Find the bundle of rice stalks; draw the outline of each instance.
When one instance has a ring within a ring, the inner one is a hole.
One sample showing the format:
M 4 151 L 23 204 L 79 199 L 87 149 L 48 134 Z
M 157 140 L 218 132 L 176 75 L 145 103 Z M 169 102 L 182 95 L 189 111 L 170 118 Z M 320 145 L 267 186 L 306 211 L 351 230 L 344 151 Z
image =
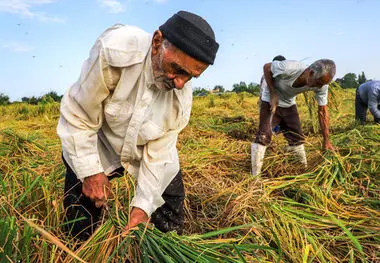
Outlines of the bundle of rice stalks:
M 140 225 L 131 231 L 126 235 L 122 233 L 122 228 L 126 223 L 125 215 L 120 215 L 121 222 L 108 221 L 81 247 L 76 252 L 83 260 L 93 262 L 126 262 L 127 259 L 131 262 L 238 262 L 251 262 L 255 259 L 255 255 L 259 250 L 276 252 L 276 249 L 266 246 L 261 246 L 250 243 L 244 243 L 244 237 L 236 238 L 218 238 L 225 234 L 239 230 L 249 229 L 251 225 L 233 227 L 207 233 L 202 235 L 182 236 L 177 235 L 175 232 L 163 233 L 158 230 L 147 225 Z

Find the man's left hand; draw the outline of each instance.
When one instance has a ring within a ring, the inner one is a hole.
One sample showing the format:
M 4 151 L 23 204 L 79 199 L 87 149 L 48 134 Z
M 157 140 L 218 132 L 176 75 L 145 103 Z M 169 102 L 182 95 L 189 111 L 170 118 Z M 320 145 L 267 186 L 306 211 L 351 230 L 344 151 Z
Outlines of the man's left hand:
M 137 207 L 133 207 L 130 214 L 129 221 L 127 225 L 124 229 L 126 233 L 128 233 L 130 229 L 136 226 L 141 223 L 145 223 L 148 222 L 149 218 L 147 214 L 141 209 Z

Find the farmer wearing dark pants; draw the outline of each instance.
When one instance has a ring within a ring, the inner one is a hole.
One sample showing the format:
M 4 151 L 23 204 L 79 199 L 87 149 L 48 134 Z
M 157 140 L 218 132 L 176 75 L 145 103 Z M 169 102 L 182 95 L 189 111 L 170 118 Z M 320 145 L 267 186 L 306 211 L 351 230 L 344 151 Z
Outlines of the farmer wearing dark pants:
M 99 222 L 102 210 L 111 194 L 110 180 L 123 175 L 125 171 L 136 179 L 135 195 L 130 205 L 132 208 L 126 230 L 150 219 L 159 230 L 182 232 L 184 222 L 183 201 L 185 196 L 176 145 L 178 134 L 188 124 L 192 102 L 192 91 L 189 80 L 194 77 L 199 77 L 214 61 L 218 47 L 213 31 L 209 24 L 199 16 L 185 11 L 180 11 L 165 22 L 152 36 L 140 29 L 132 26 L 116 25 L 108 29 L 98 38 L 82 68 L 79 80 L 66 92 L 61 103 L 61 113 L 57 130 L 62 142 L 63 158 L 67 170 L 66 174 L 64 204 L 66 211 L 67 226 L 71 234 L 85 240 L 92 234 Z
M 288 143 L 287 150 L 293 153 L 302 164 L 307 165 L 307 161 L 304 146 L 304 136 L 302 132 L 300 119 L 295 101 L 296 95 L 308 91 L 314 91 L 319 106 L 318 111 L 319 122 L 324 140 L 324 149 L 334 150 L 329 140 L 329 121 L 327 107 L 328 83 L 333 79 L 336 70 L 334 61 L 323 59 L 315 62 L 307 68 L 302 62 L 288 60 L 280 61 L 275 61 L 264 65 L 264 75 L 267 85 L 263 90 L 261 97 L 260 117 L 258 130 L 256 138 L 251 147 L 252 174 L 257 175 L 261 173 L 266 147 L 270 144 L 272 137 L 272 127 L 279 125 Z
M 362 124 L 366 124 L 367 110 L 369 110 L 374 117 L 374 121 L 377 123 L 380 123 L 380 81 L 369 81 L 364 83 L 357 88 L 356 92 L 355 109 L 356 113 L 355 116 L 356 120 Z

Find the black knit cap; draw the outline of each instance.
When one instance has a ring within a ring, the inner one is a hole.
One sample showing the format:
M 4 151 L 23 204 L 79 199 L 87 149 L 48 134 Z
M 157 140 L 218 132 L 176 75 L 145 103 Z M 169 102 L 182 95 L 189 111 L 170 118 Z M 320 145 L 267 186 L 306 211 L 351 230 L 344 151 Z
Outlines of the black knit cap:
M 204 19 L 197 15 L 186 11 L 179 11 L 170 18 L 162 25 L 159 28 L 165 38 L 178 48 L 190 56 L 208 64 L 213 64 L 219 45 L 215 40 L 215 34 L 211 27 Z

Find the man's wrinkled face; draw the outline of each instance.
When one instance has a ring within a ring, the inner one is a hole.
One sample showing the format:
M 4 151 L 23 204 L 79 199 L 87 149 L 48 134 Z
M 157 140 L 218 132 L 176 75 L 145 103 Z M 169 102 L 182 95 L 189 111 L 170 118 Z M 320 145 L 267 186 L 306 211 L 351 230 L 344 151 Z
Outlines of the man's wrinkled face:
M 169 90 L 175 89 L 182 89 L 187 81 L 188 81 L 194 77 L 196 78 L 199 77 L 208 66 L 208 64 L 197 60 L 186 54 L 167 41 L 161 41 L 160 45 L 155 45 L 155 41 L 153 38 L 152 51 L 152 62 L 153 74 L 157 85 L 161 88 Z M 154 38 L 157 37 L 156 32 Z
M 308 78 L 307 86 L 310 87 L 316 87 L 321 88 L 325 85 L 330 83 L 334 77 L 329 74 L 326 74 L 321 77 L 317 79 L 315 79 L 312 77 Z

